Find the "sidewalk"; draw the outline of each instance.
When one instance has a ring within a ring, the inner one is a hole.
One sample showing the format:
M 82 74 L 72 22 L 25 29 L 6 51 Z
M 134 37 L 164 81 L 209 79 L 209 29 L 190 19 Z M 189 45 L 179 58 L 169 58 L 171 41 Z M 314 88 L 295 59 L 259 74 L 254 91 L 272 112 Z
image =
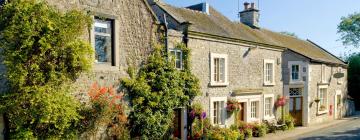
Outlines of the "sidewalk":
M 268 134 L 264 137 L 258 138 L 253 138 L 250 140 L 273 140 L 296 139 L 296 137 L 307 133 L 315 131 L 320 129 L 329 127 L 355 119 L 360 118 L 360 116 L 359 112 L 356 112 L 356 115 L 351 116 L 337 120 L 333 120 L 333 121 L 317 125 L 310 126 L 306 127 L 296 127 L 295 129 L 286 131 L 277 131 L 276 133 L 272 133 Z

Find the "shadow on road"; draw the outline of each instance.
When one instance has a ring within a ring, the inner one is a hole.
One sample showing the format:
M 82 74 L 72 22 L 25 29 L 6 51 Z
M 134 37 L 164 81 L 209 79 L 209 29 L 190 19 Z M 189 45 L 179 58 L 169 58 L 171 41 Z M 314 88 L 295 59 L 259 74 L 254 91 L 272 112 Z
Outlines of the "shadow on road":
M 333 132 L 329 134 L 326 134 L 318 136 L 312 136 L 303 138 L 299 138 L 299 140 L 360 140 L 360 128 L 358 128 L 356 129 L 350 130 L 342 132 Z

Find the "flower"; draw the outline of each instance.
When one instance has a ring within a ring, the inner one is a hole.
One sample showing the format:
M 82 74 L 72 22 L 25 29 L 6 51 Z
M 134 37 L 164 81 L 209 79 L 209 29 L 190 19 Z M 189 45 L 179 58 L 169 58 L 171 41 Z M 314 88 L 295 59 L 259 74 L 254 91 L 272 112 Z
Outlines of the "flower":
M 200 118 L 201 119 L 205 119 L 206 117 L 206 112 L 202 112 Z
M 195 115 L 195 110 L 192 110 L 190 113 L 190 118 L 193 119 L 194 119 L 196 114 Z

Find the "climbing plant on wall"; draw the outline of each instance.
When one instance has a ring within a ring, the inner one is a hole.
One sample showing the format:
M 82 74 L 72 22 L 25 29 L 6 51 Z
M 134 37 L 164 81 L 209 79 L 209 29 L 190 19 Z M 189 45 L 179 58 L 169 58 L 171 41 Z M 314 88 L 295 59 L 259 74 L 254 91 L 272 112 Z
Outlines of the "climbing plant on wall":
M 134 72 L 133 68 L 129 68 L 129 72 L 130 78 L 122 79 L 122 83 L 127 91 L 132 106 L 132 110 L 128 118 L 130 122 L 131 135 L 134 137 L 139 137 L 147 139 L 155 139 L 164 138 L 171 125 L 175 108 L 188 105 L 194 97 L 200 93 L 199 80 L 191 73 L 190 66 L 190 60 L 189 56 L 190 50 L 182 44 L 176 46 L 183 51 L 184 66 L 182 70 L 175 69 L 174 61 L 165 50 L 163 46 L 156 45 L 146 64 L 141 68 L 138 73 Z
M 4 76 L 8 84 L 8 89 L 1 98 L 0 112 L 5 114 L 8 124 L 7 135 L 14 139 L 25 139 L 36 138 L 40 139 L 57 138 L 62 138 L 74 135 L 75 129 L 71 129 L 80 117 L 78 113 L 79 103 L 69 94 L 71 91 L 69 85 L 78 77 L 80 73 L 89 69 L 93 61 L 92 54 L 93 51 L 91 46 L 80 38 L 91 24 L 92 20 L 87 14 L 74 10 L 62 13 L 50 6 L 46 2 L 35 0 L 12 0 L 0 8 L 0 43 L 2 63 L 7 67 Z

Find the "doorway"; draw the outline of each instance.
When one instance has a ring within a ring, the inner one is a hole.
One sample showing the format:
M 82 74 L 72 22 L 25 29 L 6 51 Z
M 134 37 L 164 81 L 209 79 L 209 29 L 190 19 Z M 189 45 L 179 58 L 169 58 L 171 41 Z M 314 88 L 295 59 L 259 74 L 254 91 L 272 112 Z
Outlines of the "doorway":
M 335 119 L 343 118 L 342 117 L 342 111 L 341 113 L 342 109 L 341 110 L 342 106 L 342 98 L 341 94 L 339 94 L 337 93 L 335 97 L 335 109 L 334 113 L 335 115 Z
M 237 115 L 238 117 L 237 118 L 237 122 L 244 121 L 245 121 L 245 104 L 246 103 L 242 102 L 240 104 L 240 110 L 239 110 Z
M 295 122 L 295 126 L 301 126 L 302 124 L 303 108 L 303 104 L 302 89 L 300 88 L 290 88 L 289 91 L 290 98 L 289 99 L 289 114 L 293 117 Z

